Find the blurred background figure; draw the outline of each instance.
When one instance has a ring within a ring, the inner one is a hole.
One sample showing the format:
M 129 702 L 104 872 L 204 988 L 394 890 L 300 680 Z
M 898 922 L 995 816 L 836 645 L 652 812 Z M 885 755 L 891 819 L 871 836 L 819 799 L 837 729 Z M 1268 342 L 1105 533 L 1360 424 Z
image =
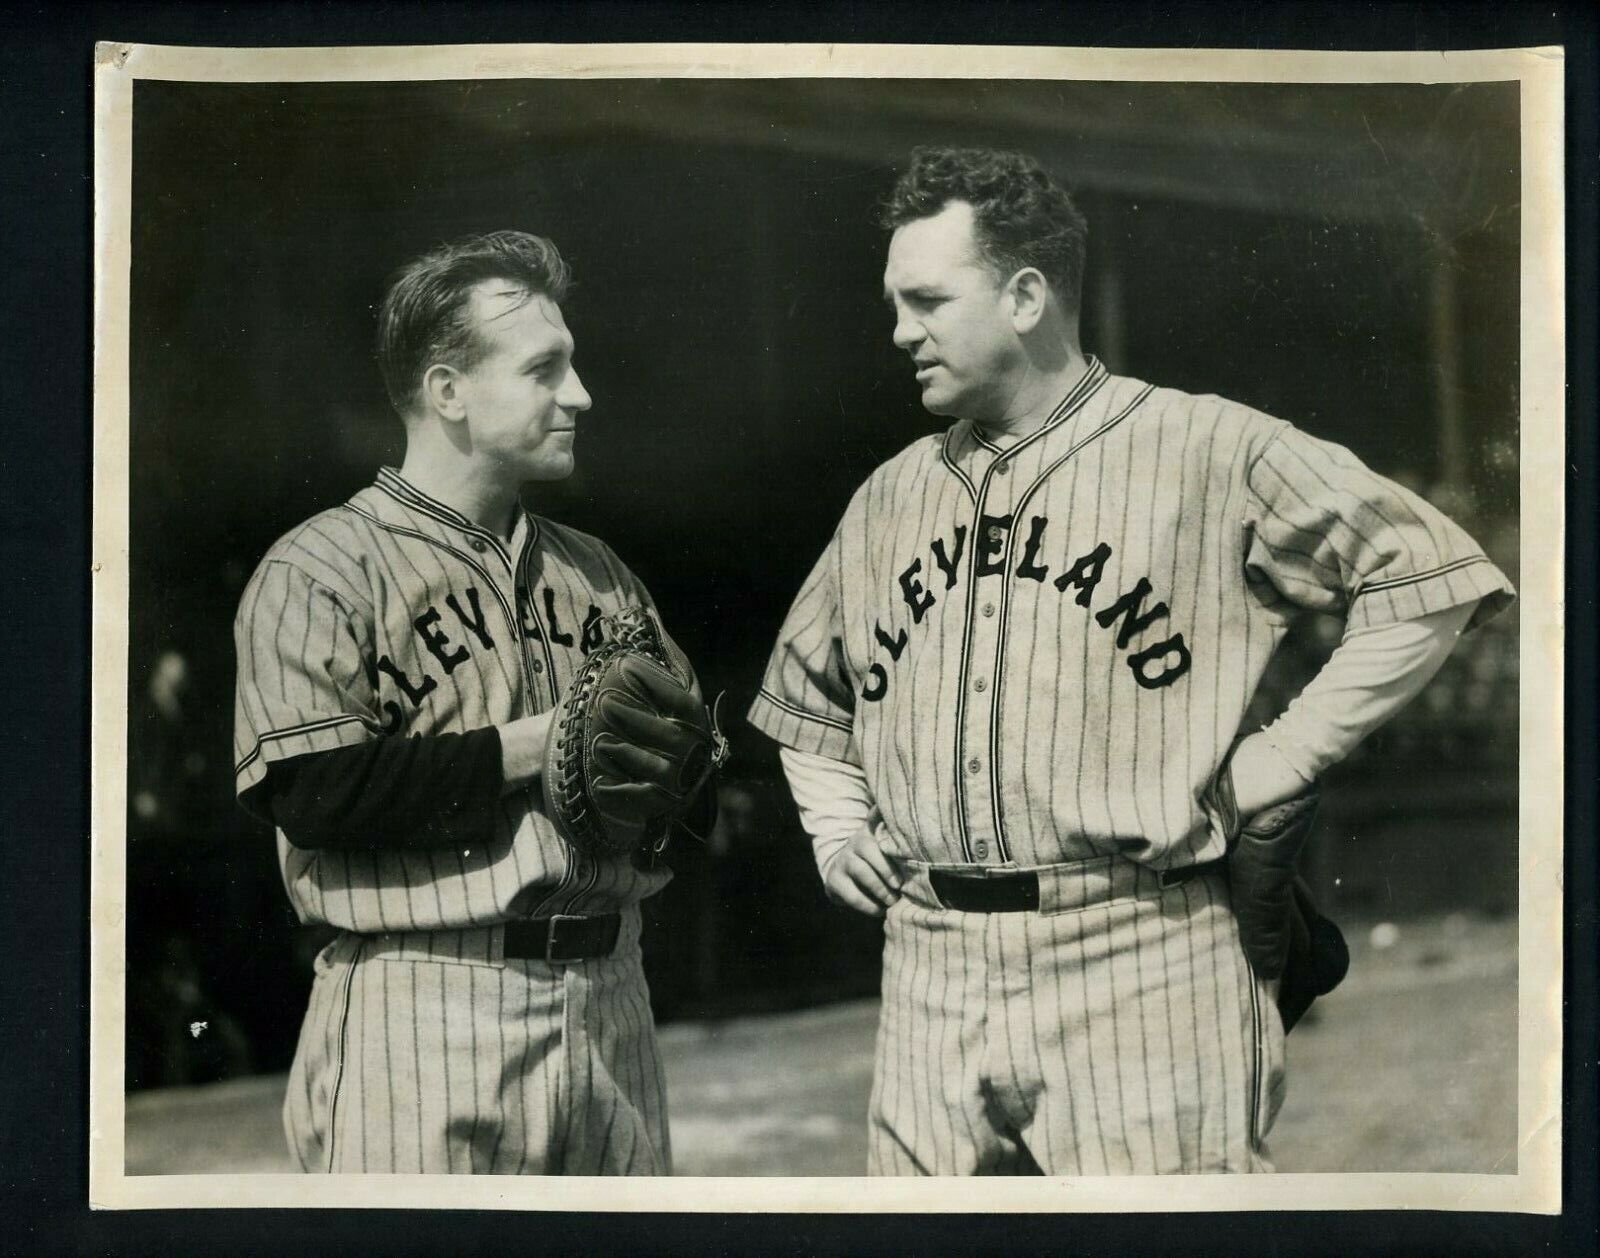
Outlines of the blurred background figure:
M 224 857 L 212 831 L 216 819 L 206 796 L 215 793 L 217 773 L 204 726 L 188 718 L 192 671 L 183 653 L 169 647 L 156 654 L 145 685 L 130 704 L 127 958 L 128 962 L 127 1079 L 129 1088 L 208 1082 L 249 1072 L 254 1064 L 248 1042 L 236 1021 L 214 997 L 201 959 L 218 904 L 212 893 L 225 876 Z

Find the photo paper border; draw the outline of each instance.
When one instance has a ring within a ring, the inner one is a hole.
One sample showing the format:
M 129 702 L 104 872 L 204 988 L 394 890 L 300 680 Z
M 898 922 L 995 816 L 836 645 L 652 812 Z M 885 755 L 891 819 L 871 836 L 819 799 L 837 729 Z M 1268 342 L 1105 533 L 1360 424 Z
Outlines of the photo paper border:
M 523 1210 L 885 1212 L 1312 1210 L 1405 1209 L 1558 1213 L 1561 1205 L 1562 957 L 1562 873 L 1565 440 L 1564 55 L 1560 48 L 1430 52 L 1344 52 L 804 44 L 612 44 L 220 49 L 105 43 L 95 53 L 94 515 L 92 529 L 91 866 L 89 1200 L 94 1208 L 251 1207 L 427 1207 Z M 1521 88 L 1521 510 L 1519 792 L 1519 1085 L 1517 1171 L 1507 1175 L 1365 1173 L 1045 1179 L 700 1178 L 683 1180 L 530 1177 L 249 1175 L 129 1176 L 124 1173 L 124 953 L 129 571 L 128 396 L 132 98 L 134 81 L 276 82 L 635 77 L 710 78 L 908 78 L 1347 83 L 1519 81 Z

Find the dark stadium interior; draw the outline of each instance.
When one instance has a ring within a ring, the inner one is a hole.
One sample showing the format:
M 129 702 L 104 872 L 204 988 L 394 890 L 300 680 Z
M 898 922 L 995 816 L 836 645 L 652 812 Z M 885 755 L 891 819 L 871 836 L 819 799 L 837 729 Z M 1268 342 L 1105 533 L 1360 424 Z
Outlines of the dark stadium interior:
M 769 744 L 742 721 L 781 618 L 852 491 L 875 465 L 930 428 L 881 304 L 883 241 L 872 212 L 909 147 L 921 142 L 993 143 L 1037 152 L 1077 191 L 1091 226 L 1083 340 L 1113 371 L 1246 402 L 1343 444 L 1446 509 L 1517 579 L 1519 176 L 1516 84 L 1376 86 L 919 81 L 520 80 L 362 85 L 139 83 L 135 92 L 131 376 L 128 1086 L 136 1089 L 287 1067 L 320 935 L 293 922 L 276 870 L 272 841 L 231 799 L 232 614 L 244 581 L 269 542 L 302 517 L 345 498 L 402 451 L 371 354 L 373 311 L 387 272 L 411 253 L 464 232 L 516 226 L 552 236 L 579 280 L 565 308 L 594 407 L 581 423 L 576 476 L 529 498 L 535 508 L 605 537 L 644 580 L 726 714 L 735 752 L 713 845 L 676 847 L 677 881 L 648 906 L 646 962 L 661 1019 L 714 1018 L 872 993 L 878 977 L 876 925 L 825 904 Z M 1517 635 L 1511 614 L 1470 637 L 1419 701 L 1339 770 L 1331 784 L 1310 871 L 1333 916 L 1364 922 L 1452 912 L 1507 916 L 1516 911 Z M 1309 620 L 1290 642 L 1258 707 L 1268 718 L 1336 641 L 1338 625 Z M 203 1018 L 217 1033 L 199 1040 L 183 1029 Z

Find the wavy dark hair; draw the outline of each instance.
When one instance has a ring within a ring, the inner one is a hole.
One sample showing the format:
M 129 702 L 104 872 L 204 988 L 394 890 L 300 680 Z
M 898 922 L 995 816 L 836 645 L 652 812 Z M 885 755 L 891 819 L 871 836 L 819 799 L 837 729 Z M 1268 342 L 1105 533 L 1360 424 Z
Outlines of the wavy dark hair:
M 476 334 L 468 309 L 471 290 L 485 280 L 503 280 L 560 303 L 572 284 L 570 269 L 549 239 L 521 231 L 507 230 L 463 238 L 439 246 L 401 266 L 390 279 L 378 313 L 377 356 L 385 387 L 393 406 L 403 414 L 409 409 L 420 387 L 422 374 L 435 363 L 446 363 L 466 372 L 481 361 L 488 348 Z
M 967 201 L 974 210 L 975 237 L 981 256 L 1002 282 L 1024 267 L 1036 267 L 1056 290 L 1069 310 L 1076 310 L 1081 296 L 1088 225 L 1069 195 L 1034 157 L 990 148 L 924 147 L 913 149 L 910 166 L 900 177 L 880 210 L 880 223 L 887 231 L 941 212 L 951 201 Z

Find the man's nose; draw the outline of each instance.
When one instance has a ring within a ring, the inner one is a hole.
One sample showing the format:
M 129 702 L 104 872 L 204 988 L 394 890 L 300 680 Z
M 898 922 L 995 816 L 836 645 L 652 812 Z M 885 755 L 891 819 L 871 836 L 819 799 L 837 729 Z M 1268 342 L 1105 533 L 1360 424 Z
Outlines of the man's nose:
M 556 399 L 558 404 L 568 411 L 585 411 L 591 407 L 592 400 L 575 369 L 569 369 Z
M 893 343 L 897 348 L 909 351 L 925 339 L 925 331 L 920 322 L 905 312 L 897 312 L 892 338 Z

